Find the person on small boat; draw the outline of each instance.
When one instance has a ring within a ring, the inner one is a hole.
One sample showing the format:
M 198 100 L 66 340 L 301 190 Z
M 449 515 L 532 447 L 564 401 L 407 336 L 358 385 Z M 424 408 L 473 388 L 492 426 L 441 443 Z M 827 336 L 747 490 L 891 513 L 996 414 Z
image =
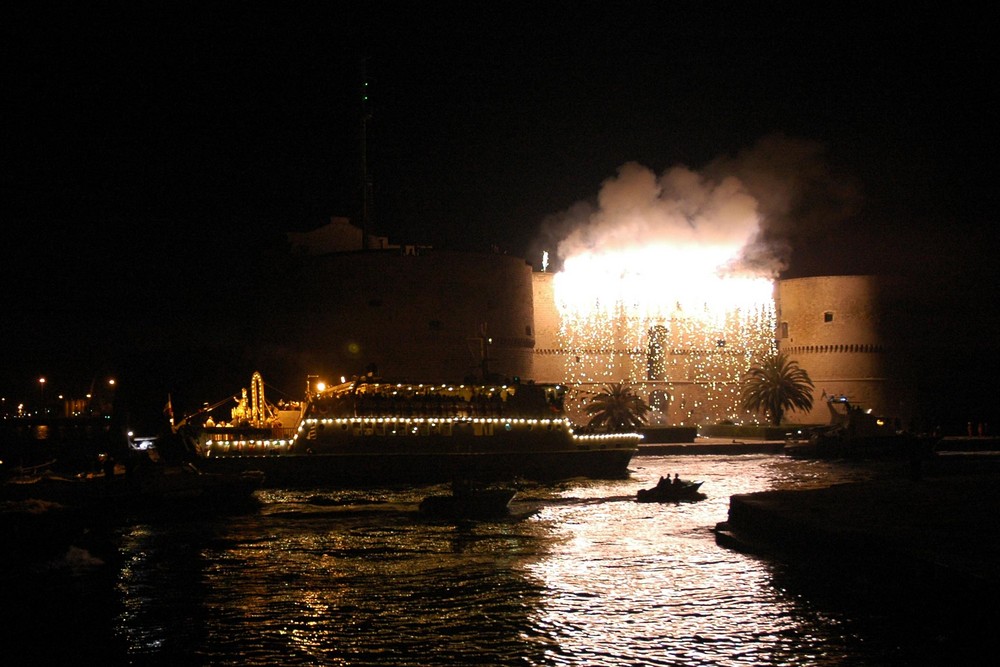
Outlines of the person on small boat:
M 681 484 L 680 478 L 678 473 L 675 473 L 674 476 L 672 483 L 673 485 L 677 485 Z

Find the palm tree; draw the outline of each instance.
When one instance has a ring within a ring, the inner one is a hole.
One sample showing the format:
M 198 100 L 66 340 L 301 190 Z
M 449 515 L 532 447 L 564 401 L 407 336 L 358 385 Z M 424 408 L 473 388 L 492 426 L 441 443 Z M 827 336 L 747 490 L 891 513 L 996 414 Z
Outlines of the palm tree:
M 762 359 L 760 363 L 750 368 L 744 376 L 741 397 L 741 401 L 744 408 L 753 412 L 763 412 L 770 418 L 770 423 L 776 426 L 780 424 L 785 412 L 798 410 L 807 411 L 811 409 L 813 404 L 811 391 L 814 385 L 807 372 L 799 366 L 797 361 L 789 360 L 785 353 L 777 352 Z
M 648 414 L 651 409 L 647 402 L 633 392 L 631 387 L 626 386 L 623 381 L 616 384 L 607 383 L 598 391 L 591 393 L 589 400 L 585 407 L 585 411 L 591 416 L 587 427 L 602 428 L 608 431 L 617 432 L 625 431 L 637 428 L 646 423 Z

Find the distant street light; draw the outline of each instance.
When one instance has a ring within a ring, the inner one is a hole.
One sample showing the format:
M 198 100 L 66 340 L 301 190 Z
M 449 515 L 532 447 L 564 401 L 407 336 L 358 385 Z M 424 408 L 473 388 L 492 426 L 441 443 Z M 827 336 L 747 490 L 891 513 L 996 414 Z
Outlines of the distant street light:
M 47 410 L 45 404 L 45 396 L 44 392 L 46 380 L 45 376 L 39 378 L 40 388 L 40 402 L 41 410 L 43 415 L 47 413 Z

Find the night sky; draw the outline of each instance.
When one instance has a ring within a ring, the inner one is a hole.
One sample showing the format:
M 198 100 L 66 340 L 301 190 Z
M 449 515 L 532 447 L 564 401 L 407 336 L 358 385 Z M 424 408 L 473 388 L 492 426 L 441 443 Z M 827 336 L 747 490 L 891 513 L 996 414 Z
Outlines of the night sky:
M 360 117 L 368 113 L 367 163 L 373 186 L 373 228 L 394 242 L 507 252 L 537 264 L 574 205 L 595 200 L 603 183 L 630 162 L 658 173 L 680 164 L 703 174 L 735 173 L 758 182 L 766 239 L 783 248 L 782 277 L 894 270 L 943 281 L 970 275 L 983 292 L 996 291 L 994 89 L 996 49 L 986 16 L 967 9 L 927 10 L 828 5 L 783 11 L 726 3 L 565 3 L 342 3 L 314 12 L 241 3 L 206 3 L 192 12 L 172 6 L 99 8 L 77 5 L 4 9 L 3 220 L 8 240 L 3 255 L 3 392 L 33 385 L 39 375 L 113 367 L 126 352 L 114 332 L 197 326 L 210 310 L 223 311 L 250 276 L 266 275 L 266 259 L 287 232 L 311 230 L 336 215 L 360 219 Z M 773 182 L 788 184 L 789 198 L 774 196 Z M 368 81 L 368 105 L 361 104 L 362 79 Z

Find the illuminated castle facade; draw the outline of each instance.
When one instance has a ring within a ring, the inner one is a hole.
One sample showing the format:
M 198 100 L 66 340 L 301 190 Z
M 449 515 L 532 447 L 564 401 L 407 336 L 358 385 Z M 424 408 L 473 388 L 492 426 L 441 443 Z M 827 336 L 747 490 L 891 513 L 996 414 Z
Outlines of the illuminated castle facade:
M 607 383 L 626 381 L 652 406 L 650 421 L 655 424 L 684 425 L 714 424 L 723 421 L 739 423 L 755 417 L 738 408 L 739 379 L 755 358 L 772 348 L 774 339 L 773 301 L 754 313 L 723 313 L 720 317 L 705 318 L 703 313 L 689 313 L 679 305 L 664 312 L 627 309 L 583 317 L 575 313 L 569 317 L 559 308 L 555 275 L 536 272 L 532 277 L 536 336 L 534 354 L 534 376 L 544 382 L 566 382 L 583 394 Z
M 815 385 L 813 408 L 808 412 L 787 412 L 784 419 L 790 423 L 819 424 L 831 422 L 829 397 L 843 397 L 863 409 L 908 424 L 916 414 L 916 385 L 911 364 L 915 351 L 899 327 L 910 319 L 901 314 L 913 300 L 907 283 L 901 279 L 875 276 L 827 276 L 777 281 L 775 286 L 773 319 L 731 320 L 727 326 L 704 329 L 680 316 L 642 325 L 645 335 L 638 345 L 625 343 L 621 336 L 605 336 L 606 347 L 588 351 L 595 366 L 608 371 L 593 382 L 627 380 L 654 405 L 653 421 L 677 425 L 705 425 L 727 421 L 744 423 L 762 420 L 762 416 L 744 412 L 739 406 L 739 381 L 744 371 L 774 344 L 807 371 Z M 533 273 L 535 331 L 534 376 L 543 381 L 572 381 L 580 350 L 567 347 L 550 274 Z
M 334 233 L 317 253 L 315 238 L 311 255 L 296 273 L 280 311 L 261 350 L 269 378 L 281 372 L 345 375 L 376 372 L 387 378 L 411 382 L 459 381 L 487 376 L 493 379 L 567 383 L 579 393 L 609 382 L 628 381 L 655 407 L 652 423 L 697 426 L 723 422 L 758 423 L 764 418 L 739 408 L 739 379 L 753 361 L 776 345 L 804 368 L 815 382 L 814 407 L 810 413 L 788 412 L 784 417 L 791 423 L 830 423 L 828 398 L 836 396 L 906 425 L 919 412 L 914 357 L 922 352 L 908 342 L 909 313 L 920 307 L 904 281 L 876 276 L 827 276 L 777 281 L 772 310 L 749 322 L 746 318 L 699 329 L 680 313 L 638 322 L 626 314 L 598 325 L 604 335 L 591 344 L 576 334 L 557 308 L 553 274 L 534 271 L 526 261 L 505 255 L 450 252 L 411 246 L 392 246 L 378 238 L 364 250 L 336 245 Z

